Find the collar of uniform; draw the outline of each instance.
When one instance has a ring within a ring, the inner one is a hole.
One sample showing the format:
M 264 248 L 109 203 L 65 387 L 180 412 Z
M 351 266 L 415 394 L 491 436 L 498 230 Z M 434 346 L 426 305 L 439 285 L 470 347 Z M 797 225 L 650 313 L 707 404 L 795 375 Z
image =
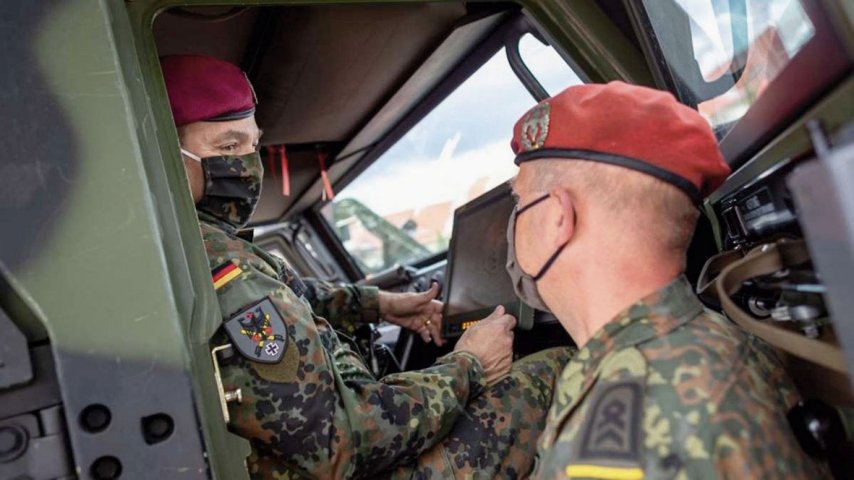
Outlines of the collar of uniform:
M 589 366 L 594 366 L 605 353 L 621 348 L 637 345 L 667 333 L 694 318 L 703 311 L 703 306 L 697 298 L 690 284 L 684 276 L 679 276 L 663 288 L 641 299 L 617 315 L 593 336 L 581 350 L 589 350 Z
M 242 229 L 237 229 L 232 225 L 217 218 L 203 211 L 197 211 L 197 215 L 199 220 L 212 225 L 222 230 L 232 237 L 235 237 L 245 241 L 250 244 L 253 244 L 254 240 L 254 230 L 250 228 Z
M 237 231 L 233 226 L 203 211 L 197 210 L 197 215 L 199 220 L 212 225 L 222 230 L 231 235 L 236 235 Z
M 640 300 L 616 316 L 608 325 L 614 325 L 610 329 L 606 328 L 614 338 L 618 347 L 637 345 L 653 338 L 667 333 L 699 315 L 703 310 L 703 306 L 694 293 L 693 288 L 684 276 L 680 275 L 666 286 Z

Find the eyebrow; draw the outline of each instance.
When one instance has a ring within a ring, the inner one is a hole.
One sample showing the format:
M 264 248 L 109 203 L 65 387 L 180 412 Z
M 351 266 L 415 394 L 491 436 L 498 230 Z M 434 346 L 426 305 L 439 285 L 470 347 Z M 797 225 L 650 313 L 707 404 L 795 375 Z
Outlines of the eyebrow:
M 222 143 L 232 139 L 236 140 L 238 142 L 246 142 L 250 139 L 249 135 L 242 131 L 236 130 L 229 130 L 219 135 L 214 139 L 214 143 Z M 260 129 L 258 129 L 258 134 L 255 141 L 259 141 L 264 132 Z
M 231 139 L 234 139 L 239 142 L 248 141 L 249 137 L 246 133 L 236 130 L 229 130 L 215 137 L 214 143 L 221 143 Z

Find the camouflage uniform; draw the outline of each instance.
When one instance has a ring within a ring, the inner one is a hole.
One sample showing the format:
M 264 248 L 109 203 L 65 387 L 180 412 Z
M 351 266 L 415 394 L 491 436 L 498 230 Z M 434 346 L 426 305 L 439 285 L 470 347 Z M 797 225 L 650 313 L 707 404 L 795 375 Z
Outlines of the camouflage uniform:
M 215 284 L 223 317 L 227 322 L 252 303 L 268 298 L 283 320 L 287 334 L 281 361 L 274 364 L 257 363 L 238 353 L 222 363 L 222 379 L 225 390 L 241 389 L 243 402 L 229 404 L 231 430 L 250 441 L 254 450 L 248 465 L 252 478 L 445 478 L 472 473 L 475 478 L 517 478 L 531 469 L 534 442 L 543 428 L 554 383 L 569 355 L 565 349 L 546 351 L 516 363 L 510 376 L 487 389 L 484 372 L 476 358 L 465 352 L 447 354 L 428 369 L 375 379 L 360 356 L 339 339 L 329 322 L 317 315 L 318 311 L 343 320 L 338 325 L 346 329 L 377 316 L 377 290 L 358 287 L 338 287 L 316 282 L 303 282 L 281 261 L 233 235 L 228 226 L 200 212 L 201 228 L 212 271 L 224 264 L 236 264 L 240 274 L 225 284 Z M 222 331 L 212 340 L 215 344 L 229 341 Z
M 797 393 L 773 351 L 760 340 L 745 333 L 719 315 L 704 310 L 685 278 L 681 278 L 634 304 L 601 329 L 571 360 L 561 375 L 538 450 L 538 466 L 534 476 L 541 479 L 570 478 L 628 479 L 641 478 L 815 478 L 826 474 L 824 467 L 806 456 L 791 433 L 785 414 L 798 400 Z

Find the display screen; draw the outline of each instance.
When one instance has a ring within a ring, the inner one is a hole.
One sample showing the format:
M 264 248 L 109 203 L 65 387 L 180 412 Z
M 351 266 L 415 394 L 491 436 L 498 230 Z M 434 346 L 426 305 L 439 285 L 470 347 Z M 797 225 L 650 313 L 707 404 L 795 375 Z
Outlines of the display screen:
M 487 194 L 486 198 L 478 199 L 458 210 L 455 219 L 448 274 L 449 291 L 446 300 L 445 316 L 452 316 L 494 307 L 500 304 L 507 305 L 518 300 L 505 267 L 507 256 L 507 242 L 506 231 L 509 217 L 515 205 L 508 188 L 501 186 L 502 194 L 494 195 Z

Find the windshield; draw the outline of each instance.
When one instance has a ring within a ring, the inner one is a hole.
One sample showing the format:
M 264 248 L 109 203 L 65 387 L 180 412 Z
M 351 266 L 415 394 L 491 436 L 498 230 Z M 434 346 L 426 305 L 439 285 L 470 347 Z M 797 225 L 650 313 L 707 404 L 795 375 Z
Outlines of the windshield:
M 814 34 L 814 29 L 799 0 L 643 0 L 643 5 L 653 29 L 654 36 L 681 99 L 697 108 L 708 120 L 721 139 L 763 93 L 795 55 Z
M 510 146 L 513 123 L 536 102 L 514 75 L 503 49 L 497 53 L 362 174 L 336 196 L 334 201 L 321 210 L 348 251 L 368 276 L 397 265 L 410 264 L 447 250 L 451 234 L 454 210 L 512 177 L 516 171 Z M 549 89 L 563 88 L 581 82 L 554 50 L 534 40 L 524 44 L 525 60 L 536 66 L 536 73 L 544 76 Z

